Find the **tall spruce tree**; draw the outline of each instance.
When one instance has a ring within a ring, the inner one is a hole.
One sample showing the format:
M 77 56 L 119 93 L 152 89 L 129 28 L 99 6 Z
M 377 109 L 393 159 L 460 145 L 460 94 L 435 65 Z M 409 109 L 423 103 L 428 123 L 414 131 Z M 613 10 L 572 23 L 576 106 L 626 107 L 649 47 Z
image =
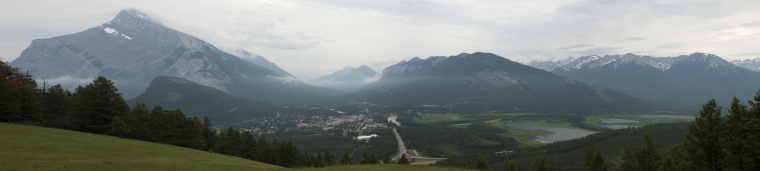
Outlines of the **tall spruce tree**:
M 705 170 L 719 171 L 724 169 L 722 160 L 725 156 L 724 149 L 725 149 L 725 145 L 723 137 L 724 122 L 721 116 L 721 108 L 716 103 L 715 99 L 712 99 L 703 105 L 699 116 L 695 118 L 695 122 L 689 125 L 689 132 L 683 144 L 688 154 L 688 160 L 698 168 L 702 168 Z
M 100 76 L 91 83 L 84 87 L 78 87 L 74 95 L 77 111 L 78 129 L 82 131 L 102 134 L 106 133 L 106 129 L 114 116 L 121 116 L 125 115 L 130 111 L 129 107 L 124 100 L 118 90 L 114 85 L 114 83 L 104 77 Z
M 589 144 L 585 149 L 584 147 L 583 153 L 585 162 L 584 163 L 584 170 L 589 171 L 607 171 L 607 166 L 605 161 L 602 155 L 600 150 L 596 149 L 593 144 Z
M 726 167 L 732 170 L 745 170 L 751 167 L 751 165 L 756 165 L 750 159 L 754 156 L 750 153 L 750 149 L 757 148 L 752 146 L 749 138 L 754 134 L 752 127 L 752 119 L 746 105 L 741 103 L 738 98 L 734 97 L 731 102 L 731 106 L 728 110 L 728 114 L 726 118 L 724 131 L 726 147 Z
M 351 158 L 350 157 L 348 152 L 344 152 L 342 156 L 341 160 L 339 164 L 342 165 L 352 165 L 352 163 L 353 163 Z
M 491 169 L 487 160 L 482 157 L 478 157 L 476 163 L 475 167 L 473 167 L 477 170 L 491 170 Z
M 407 165 L 411 164 L 409 160 L 406 156 L 406 154 L 402 154 L 402 155 L 397 162 L 397 164 L 400 164 Z

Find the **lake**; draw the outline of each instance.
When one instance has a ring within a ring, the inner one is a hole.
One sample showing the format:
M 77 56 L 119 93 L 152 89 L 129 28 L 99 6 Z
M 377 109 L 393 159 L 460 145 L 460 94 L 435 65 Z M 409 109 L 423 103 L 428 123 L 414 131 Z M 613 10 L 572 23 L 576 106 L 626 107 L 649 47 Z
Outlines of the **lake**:
M 517 124 L 505 124 L 504 126 L 508 128 L 524 130 L 540 130 L 550 132 L 552 133 L 549 135 L 537 135 L 532 138 L 532 140 L 542 143 L 549 143 L 559 141 L 574 139 L 583 137 L 592 134 L 597 133 L 594 131 L 590 131 L 581 129 L 573 128 L 569 128 L 549 127 L 545 126 L 532 122 Z

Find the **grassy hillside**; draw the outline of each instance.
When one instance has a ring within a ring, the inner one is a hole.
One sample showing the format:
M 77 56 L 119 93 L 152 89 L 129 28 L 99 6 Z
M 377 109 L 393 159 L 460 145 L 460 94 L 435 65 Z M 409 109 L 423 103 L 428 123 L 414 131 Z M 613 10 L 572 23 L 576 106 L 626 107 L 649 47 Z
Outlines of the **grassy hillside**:
M 398 171 L 402 170 L 417 171 L 464 171 L 469 169 L 467 169 L 449 167 L 423 166 L 419 165 L 407 165 L 385 164 L 378 164 L 374 165 L 360 165 L 340 166 L 336 166 L 320 168 L 309 168 L 293 169 L 299 171 L 331 171 L 335 170 L 340 171 Z
M 174 146 L 86 133 L 57 129 L 12 124 L 0 123 L 0 163 L 0 170 L 153 170 L 321 170 L 358 170 L 363 171 L 390 170 L 463 170 L 463 169 L 426 166 L 382 165 L 364 165 L 338 166 L 322 168 L 309 168 L 291 169 L 236 157 Z
M 0 123 L 0 170 L 281 170 L 286 168 L 240 158 L 180 147 L 113 137 L 65 130 Z

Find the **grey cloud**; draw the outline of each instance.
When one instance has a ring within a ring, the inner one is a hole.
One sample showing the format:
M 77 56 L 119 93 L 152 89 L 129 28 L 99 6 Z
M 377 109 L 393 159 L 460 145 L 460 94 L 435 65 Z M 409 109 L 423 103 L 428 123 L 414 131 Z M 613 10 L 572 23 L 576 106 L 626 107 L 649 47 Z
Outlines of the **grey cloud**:
M 560 50 L 564 50 L 562 51 L 573 49 L 580 48 L 591 47 L 595 45 L 589 44 L 574 44 L 576 45 L 567 46 L 558 48 Z
M 684 45 L 681 43 L 666 43 L 668 44 L 664 44 L 660 46 L 661 48 L 666 49 L 678 49 L 682 47 Z

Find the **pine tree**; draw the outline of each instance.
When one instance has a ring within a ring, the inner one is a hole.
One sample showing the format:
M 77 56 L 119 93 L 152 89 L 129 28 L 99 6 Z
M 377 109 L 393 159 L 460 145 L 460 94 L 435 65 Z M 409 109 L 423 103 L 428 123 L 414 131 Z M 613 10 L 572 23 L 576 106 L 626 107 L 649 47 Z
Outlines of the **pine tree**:
M 721 161 L 725 154 L 723 150 L 725 145 L 723 139 L 723 120 L 721 117 L 721 107 L 717 106 L 715 99 L 711 99 L 706 103 L 703 106 L 698 117 L 696 117 L 695 122 L 689 125 L 689 132 L 683 144 L 687 151 L 690 162 L 699 168 L 705 168 L 709 170 L 718 171 L 724 168 Z
M 640 167 L 645 171 L 656 171 L 659 167 L 661 159 L 659 155 L 656 150 L 657 147 L 653 140 L 647 135 L 645 133 L 644 138 L 645 142 L 645 146 L 639 150 L 638 154 L 637 163 L 638 161 Z
M 604 159 L 601 154 L 601 151 L 597 149 L 592 145 L 594 144 L 589 144 L 585 149 L 584 147 L 583 153 L 585 161 L 584 164 L 584 170 L 591 171 L 606 171 L 607 169 L 606 163 Z
M 91 83 L 84 87 L 79 86 L 74 94 L 78 117 L 75 119 L 79 121 L 78 125 L 78 129 L 82 131 L 96 133 L 106 133 L 106 128 L 114 116 L 122 116 L 127 114 L 130 110 L 128 106 L 117 89 L 111 81 L 102 76 L 97 78 Z
M 397 162 L 397 164 L 409 165 L 410 163 L 410 162 L 406 156 L 407 155 L 403 154 L 402 155 L 400 158 Z
M 208 150 L 212 149 L 214 146 L 215 141 L 216 137 L 216 130 L 213 128 L 211 123 L 208 117 L 204 117 L 203 126 L 203 135 L 205 143 L 205 149 Z M 254 157 L 255 158 L 250 158 L 252 159 L 256 158 Z
M 529 171 L 552 171 L 556 170 L 555 166 L 553 161 L 550 161 L 545 158 L 540 158 L 532 161 L 530 167 L 529 166 Z
M 370 156 L 369 160 L 369 164 L 378 164 L 379 162 L 375 154 L 373 152 Z
M 750 153 L 750 149 L 757 148 L 752 146 L 749 138 L 754 134 L 752 127 L 752 118 L 747 107 L 743 104 L 735 97 L 731 100 L 731 106 L 728 111 L 728 116 L 726 117 L 724 133 L 725 136 L 727 152 L 726 157 L 726 167 L 735 170 L 743 170 L 748 169 L 750 165 L 754 165 L 750 159 L 754 156 Z
M 344 152 L 342 156 L 341 160 L 339 164 L 342 165 L 352 165 L 352 161 L 350 157 L 348 152 Z
M 329 166 L 335 165 L 335 156 L 333 155 L 328 151 L 324 151 L 322 156 L 324 157 L 325 163 L 328 167 Z
M 39 93 L 39 100 L 42 105 L 42 124 L 46 126 L 57 128 L 71 129 L 71 120 L 70 118 L 73 113 L 72 103 L 71 98 L 71 93 L 63 89 L 60 84 L 51 86 L 51 87 L 46 90 Z
M 108 133 L 112 135 L 115 135 L 121 138 L 124 135 L 129 133 L 130 131 L 130 129 L 126 123 L 117 116 L 114 116 L 111 123 L 108 126 Z
M 391 164 L 391 160 L 390 155 L 386 154 L 382 161 L 384 165 L 385 164 Z
M 515 163 L 511 162 L 509 164 L 508 171 L 520 171 L 522 170 L 518 168 L 513 164 Z
M 478 170 L 490 170 L 490 167 L 488 161 L 487 161 L 482 157 L 478 157 L 477 161 L 476 162 L 475 169 Z
M 360 162 L 360 164 L 369 164 L 370 162 L 369 156 L 365 153 L 367 152 L 363 152 L 362 154 L 362 158 Z

